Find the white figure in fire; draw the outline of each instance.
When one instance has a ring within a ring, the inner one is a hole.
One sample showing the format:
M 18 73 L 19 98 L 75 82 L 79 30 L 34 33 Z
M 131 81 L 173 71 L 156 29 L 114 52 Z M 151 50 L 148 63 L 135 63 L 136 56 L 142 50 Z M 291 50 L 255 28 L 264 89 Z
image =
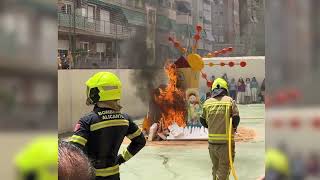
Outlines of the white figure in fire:
M 190 94 L 188 98 L 188 125 L 195 126 L 201 126 L 200 119 L 201 109 L 199 98 L 194 94 Z

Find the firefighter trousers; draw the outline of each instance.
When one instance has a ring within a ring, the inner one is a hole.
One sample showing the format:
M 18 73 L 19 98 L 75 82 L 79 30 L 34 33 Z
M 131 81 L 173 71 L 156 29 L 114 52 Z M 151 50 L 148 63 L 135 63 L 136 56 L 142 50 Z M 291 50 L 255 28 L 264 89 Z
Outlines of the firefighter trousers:
M 213 180 L 228 180 L 229 178 L 230 171 L 229 158 L 229 152 L 228 143 L 224 144 L 210 144 L 209 142 L 209 152 L 212 163 L 213 164 L 212 169 Z M 232 149 L 232 158 L 234 161 L 235 153 L 235 142 L 233 141 L 231 145 Z
M 96 180 L 120 180 L 120 175 L 118 172 L 118 174 L 110 176 L 104 177 L 97 176 L 95 179 Z

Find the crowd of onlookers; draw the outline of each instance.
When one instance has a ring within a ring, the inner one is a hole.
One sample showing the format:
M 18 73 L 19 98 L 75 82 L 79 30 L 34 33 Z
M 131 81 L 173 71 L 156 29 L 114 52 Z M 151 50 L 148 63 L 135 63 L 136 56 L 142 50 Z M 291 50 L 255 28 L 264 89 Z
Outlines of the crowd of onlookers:
M 236 79 L 234 78 L 229 79 L 226 73 L 221 77 L 224 79 L 228 82 L 229 86 L 229 93 L 232 98 L 237 101 L 238 104 L 244 104 L 259 103 L 264 102 L 265 86 L 265 80 L 260 84 L 256 79 L 255 77 L 245 79 L 241 77 L 236 81 Z M 213 76 L 212 75 L 211 79 L 212 83 L 216 78 L 217 77 Z

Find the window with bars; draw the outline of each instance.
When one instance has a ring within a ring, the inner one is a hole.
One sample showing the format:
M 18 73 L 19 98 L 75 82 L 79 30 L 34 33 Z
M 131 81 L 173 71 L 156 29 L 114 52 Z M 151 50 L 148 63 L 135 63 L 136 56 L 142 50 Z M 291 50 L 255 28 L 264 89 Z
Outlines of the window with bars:
M 145 0 L 135 0 L 135 7 L 138 8 L 144 8 Z
M 89 42 L 80 42 L 80 49 L 86 52 L 87 51 L 89 50 Z
M 88 5 L 87 11 L 88 21 L 90 22 L 94 22 L 94 20 L 96 16 L 95 12 L 96 12 L 95 6 L 91 5 Z
M 171 7 L 171 3 L 173 3 L 168 0 L 159 0 L 159 5 L 162 7 L 166 8 L 170 8 Z
M 221 35 L 219 37 L 219 42 L 224 42 L 224 37 L 225 36 Z
M 144 8 L 145 2 L 145 0 L 126 0 L 125 3 L 127 5 L 133 7 L 142 9 L 140 8 Z
M 65 4 L 61 7 L 60 12 L 66 14 L 71 14 L 72 12 L 72 5 L 70 4 Z

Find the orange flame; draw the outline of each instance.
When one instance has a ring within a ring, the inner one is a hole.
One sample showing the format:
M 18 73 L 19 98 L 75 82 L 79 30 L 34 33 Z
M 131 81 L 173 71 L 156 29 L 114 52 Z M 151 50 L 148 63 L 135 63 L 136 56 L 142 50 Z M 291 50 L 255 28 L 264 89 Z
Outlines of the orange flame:
M 185 115 L 186 117 L 185 98 L 185 92 L 180 89 L 176 87 L 178 78 L 178 77 L 175 64 L 166 64 L 165 69 L 165 71 L 169 79 L 167 86 L 165 89 L 159 89 L 160 93 L 160 95 L 154 97 L 156 102 L 160 108 L 162 113 L 161 112 L 160 126 L 161 130 L 169 129 L 167 128 L 174 123 L 181 127 L 185 127 L 186 126 Z

